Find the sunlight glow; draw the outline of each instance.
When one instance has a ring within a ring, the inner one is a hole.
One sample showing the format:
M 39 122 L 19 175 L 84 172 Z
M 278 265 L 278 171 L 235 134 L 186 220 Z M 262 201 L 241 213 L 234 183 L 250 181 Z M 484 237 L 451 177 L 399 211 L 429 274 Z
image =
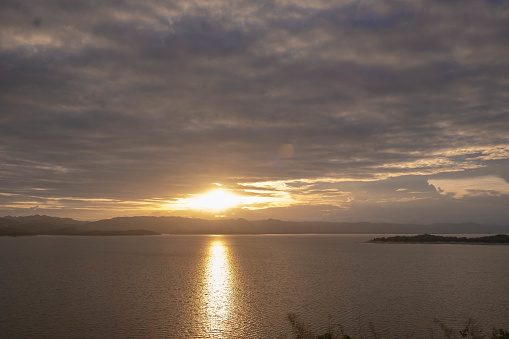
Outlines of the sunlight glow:
M 212 211 L 216 212 L 231 208 L 254 209 L 259 209 L 277 206 L 284 206 L 289 204 L 292 200 L 287 192 L 280 192 L 276 191 L 268 193 L 267 191 L 259 190 L 243 190 L 244 195 L 249 192 L 250 196 L 234 194 L 227 190 L 222 188 L 218 188 L 204 194 L 194 195 L 188 198 L 182 198 L 164 205 L 165 208 L 175 210 L 195 210 Z
M 218 189 L 202 195 L 189 202 L 189 206 L 194 209 L 202 209 L 219 210 L 223 210 L 237 205 L 241 202 L 241 198 L 233 194 L 223 190 Z

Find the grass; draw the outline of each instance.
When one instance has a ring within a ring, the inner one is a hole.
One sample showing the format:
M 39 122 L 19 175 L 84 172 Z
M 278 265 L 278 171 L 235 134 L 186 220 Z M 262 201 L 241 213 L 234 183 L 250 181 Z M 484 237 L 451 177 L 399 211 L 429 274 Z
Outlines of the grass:
M 379 339 L 392 338 L 389 336 L 384 336 L 376 330 L 373 323 L 368 323 L 369 330 L 363 331 L 361 324 L 358 332 L 363 333 L 356 337 L 350 336 L 341 325 L 337 325 L 337 328 L 333 328 L 330 324 L 330 315 L 328 329 L 325 333 L 319 334 L 314 333 L 310 326 L 303 321 L 296 313 L 289 313 L 286 318 L 291 327 L 295 339 Z M 469 338 L 472 339 L 509 339 L 509 331 L 502 329 L 493 329 L 490 334 L 486 334 L 483 328 L 474 319 L 469 319 L 463 329 L 455 329 L 448 326 L 438 319 L 433 320 L 439 327 L 442 333 L 436 338 L 453 339 Z M 429 338 L 435 338 L 433 335 Z M 285 338 L 283 335 L 281 338 Z M 411 338 L 409 335 L 407 338 Z

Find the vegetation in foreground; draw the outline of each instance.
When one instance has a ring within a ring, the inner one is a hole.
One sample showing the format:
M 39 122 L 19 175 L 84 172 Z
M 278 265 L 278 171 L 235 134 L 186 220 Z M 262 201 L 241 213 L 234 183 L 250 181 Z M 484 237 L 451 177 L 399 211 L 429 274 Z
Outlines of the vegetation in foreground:
M 310 326 L 303 321 L 294 313 L 288 313 L 287 319 L 291 326 L 294 338 L 299 339 L 374 339 L 388 339 L 392 337 L 378 333 L 373 323 L 368 323 L 369 327 L 369 331 L 356 337 L 349 335 L 340 324 L 334 330 L 329 324 L 329 329 L 324 334 L 318 334 L 314 333 Z M 482 327 L 473 319 L 469 319 L 463 329 L 456 329 L 449 327 L 439 320 L 435 319 L 435 323 L 439 326 L 441 333 L 436 338 L 453 339 L 469 338 L 472 339 L 509 339 L 509 331 L 502 329 L 492 329 L 491 333 L 487 335 Z M 435 338 L 433 334 L 430 338 Z M 411 338 L 409 335 L 407 338 Z
M 487 236 L 467 238 L 468 237 L 440 236 L 428 234 L 420 234 L 422 235 L 410 236 L 402 236 L 386 237 L 374 238 L 369 242 L 380 242 L 413 243 L 472 243 L 495 244 L 509 243 L 509 235 L 503 234 Z

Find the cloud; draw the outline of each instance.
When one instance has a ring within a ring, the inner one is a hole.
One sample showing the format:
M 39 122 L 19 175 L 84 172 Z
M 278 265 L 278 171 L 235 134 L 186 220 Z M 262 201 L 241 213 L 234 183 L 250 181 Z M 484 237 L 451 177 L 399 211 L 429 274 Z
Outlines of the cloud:
M 440 193 L 445 195 L 452 194 L 453 197 L 458 198 L 487 195 L 492 196 L 509 195 L 509 184 L 501 178 L 494 176 L 483 176 L 481 177 L 454 179 L 436 179 L 427 181 L 432 185 L 435 186 Z
M 225 188 L 238 189 L 238 183 L 248 183 L 259 190 L 266 182 L 284 182 L 295 200 L 319 205 L 322 195 L 328 207 L 316 207 L 315 216 L 334 205 L 340 212 L 325 212 L 338 218 L 358 200 L 389 205 L 389 191 L 370 197 L 361 190 L 378 185 L 391 192 L 408 187 L 383 186 L 397 178 L 414 178 L 417 187 L 428 180 L 493 175 L 508 181 L 508 81 L 507 42 L 509 4 L 504 1 L 449 1 L 341 2 L 311 1 L 236 1 L 234 6 L 224 1 L 126 2 L 24 2 L 3 0 L 0 15 L 0 186 L 5 194 L 20 194 L 19 201 L 43 206 L 53 198 L 71 197 L 82 200 L 81 206 L 88 206 L 87 199 L 111 199 L 128 202 L 157 198 L 166 200 L 183 199 L 206 190 L 212 182 L 221 182 Z M 396 192 L 392 204 L 403 199 L 420 199 L 409 190 Z M 58 208 L 72 210 L 78 206 L 62 200 Z M 33 202 L 31 187 L 44 188 Z M 13 205 L 6 201 L 2 208 L 7 211 Z M 104 211 L 113 207 L 104 203 Z

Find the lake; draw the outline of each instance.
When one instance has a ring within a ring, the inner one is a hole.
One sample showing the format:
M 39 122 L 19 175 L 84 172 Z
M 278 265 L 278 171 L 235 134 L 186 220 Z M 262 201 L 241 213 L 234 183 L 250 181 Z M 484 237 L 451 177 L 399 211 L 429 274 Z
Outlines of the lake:
M 294 313 L 316 333 L 323 334 L 329 326 L 337 329 L 340 323 L 350 335 L 369 334 L 369 322 L 385 337 L 438 338 L 443 334 L 432 319 L 437 318 L 450 327 L 462 329 L 469 318 L 475 318 L 489 334 L 493 327 L 509 329 L 509 245 L 419 244 L 373 244 L 364 242 L 378 235 L 165 235 L 161 236 L 109 237 L 38 236 L 32 237 L 0 237 L 0 338 L 266 338 L 291 337 L 291 328 L 287 320 L 288 313 Z

